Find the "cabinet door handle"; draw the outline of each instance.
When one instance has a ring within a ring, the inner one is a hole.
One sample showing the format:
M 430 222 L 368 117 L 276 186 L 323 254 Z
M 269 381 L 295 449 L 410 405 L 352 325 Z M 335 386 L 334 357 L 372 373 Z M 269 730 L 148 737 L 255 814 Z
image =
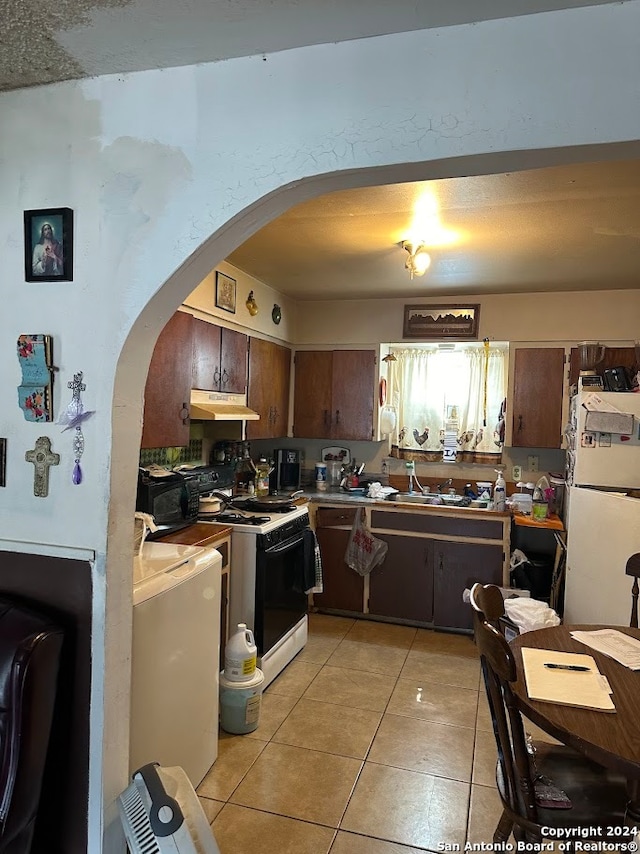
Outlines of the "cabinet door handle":
M 522 431 L 523 424 L 522 423 L 523 419 L 522 415 L 519 415 L 518 418 L 518 432 Z
M 186 425 L 189 419 L 189 410 L 187 402 L 183 402 L 182 408 L 179 414 L 179 417 L 183 424 Z
M 278 411 L 277 406 L 274 406 L 273 409 L 273 423 L 275 424 L 278 418 Z
M 327 409 L 323 410 L 323 417 L 324 425 L 327 426 L 330 424 L 329 413 L 330 412 Z
M 221 380 L 222 386 L 226 386 L 227 383 L 229 379 L 226 369 L 223 369 L 222 373 L 222 377 Z
M 340 410 L 336 410 L 336 424 L 340 424 Z
M 219 368 L 216 368 L 214 372 L 214 385 L 217 385 L 216 386 L 220 384 L 221 376 Z

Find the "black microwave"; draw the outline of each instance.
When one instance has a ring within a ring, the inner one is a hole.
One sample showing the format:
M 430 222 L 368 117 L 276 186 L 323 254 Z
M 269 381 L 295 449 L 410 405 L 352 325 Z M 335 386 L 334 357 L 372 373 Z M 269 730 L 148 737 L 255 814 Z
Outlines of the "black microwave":
M 144 469 L 139 469 L 136 510 L 150 514 L 158 527 L 158 531 L 149 534 L 146 539 L 153 539 L 163 536 L 172 531 L 181 529 L 197 521 L 199 510 L 199 491 L 198 478 L 175 473 L 158 476 L 154 476 Z

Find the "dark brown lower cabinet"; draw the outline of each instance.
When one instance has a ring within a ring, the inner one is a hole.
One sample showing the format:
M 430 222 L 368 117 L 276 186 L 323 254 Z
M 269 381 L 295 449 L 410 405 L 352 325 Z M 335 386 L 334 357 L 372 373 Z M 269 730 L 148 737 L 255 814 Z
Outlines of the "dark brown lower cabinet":
M 376 537 L 388 543 L 388 550 L 384 562 L 373 569 L 369 576 L 370 589 L 369 594 L 369 614 L 425 622 L 431 622 L 433 618 L 434 575 L 433 562 L 433 543 L 432 539 L 376 533 Z
M 364 600 L 364 579 L 344 562 L 344 558 L 350 535 L 350 529 L 330 528 L 317 528 L 316 535 L 320 549 L 323 569 L 323 594 L 314 594 L 314 605 L 321 609 L 329 609 L 351 611 L 363 614 Z
M 434 603 L 433 622 L 435 627 L 466 629 L 472 629 L 473 625 L 471 605 L 462 601 L 464 589 L 470 589 L 475 582 L 502 585 L 503 550 L 502 546 L 493 544 L 482 544 L 442 541 L 436 541 L 434 545 Z

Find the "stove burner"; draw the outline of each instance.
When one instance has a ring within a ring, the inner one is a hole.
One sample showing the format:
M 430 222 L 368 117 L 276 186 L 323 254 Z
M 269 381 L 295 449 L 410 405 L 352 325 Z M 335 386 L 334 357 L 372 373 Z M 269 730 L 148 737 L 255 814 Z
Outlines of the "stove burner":
M 277 504 L 273 502 L 261 502 L 258 497 L 253 499 L 234 499 L 234 505 L 237 509 L 249 512 L 258 511 L 274 514 L 280 514 L 289 513 L 296 510 L 296 505 L 292 504 Z
M 271 518 L 267 516 L 245 516 L 237 513 L 227 512 L 223 512 L 211 518 L 211 521 L 234 524 L 260 525 L 271 521 Z

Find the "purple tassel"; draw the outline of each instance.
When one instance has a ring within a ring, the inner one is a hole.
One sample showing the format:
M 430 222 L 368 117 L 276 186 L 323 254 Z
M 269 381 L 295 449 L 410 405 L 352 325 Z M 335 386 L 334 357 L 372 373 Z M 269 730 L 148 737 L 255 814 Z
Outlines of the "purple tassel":
M 73 471 L 72 480 L 75 485 L 79 485 L 82 481 L 82 471 L 80 466 L 79 461 L 76 461 Z

